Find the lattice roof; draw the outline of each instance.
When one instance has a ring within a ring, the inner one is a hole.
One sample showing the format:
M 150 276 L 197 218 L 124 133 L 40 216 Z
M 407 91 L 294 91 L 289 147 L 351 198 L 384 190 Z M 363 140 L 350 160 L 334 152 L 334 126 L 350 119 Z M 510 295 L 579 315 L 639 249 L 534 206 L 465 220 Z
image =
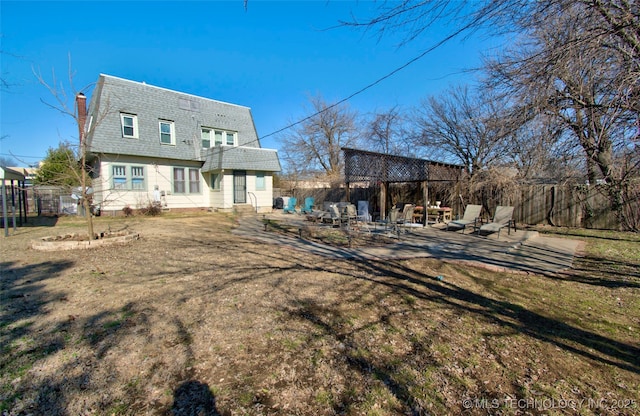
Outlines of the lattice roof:
M 345 183 L 368 181 L 393 182 L 445 181 L 458 181 L 463 171 L 463 166 L 438 162 L 422 159 L 391 155 L 347 148 L 342 148 L 345 159 Z

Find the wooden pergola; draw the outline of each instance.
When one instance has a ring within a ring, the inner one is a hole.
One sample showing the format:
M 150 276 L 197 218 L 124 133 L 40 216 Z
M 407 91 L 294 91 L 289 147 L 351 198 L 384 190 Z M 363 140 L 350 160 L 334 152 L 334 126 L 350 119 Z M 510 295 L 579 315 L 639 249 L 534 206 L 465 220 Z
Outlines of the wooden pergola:
M 350 183 L 363 182 L 371 182 L 380 183 L 381 187 L 380 198 L 380 218 L 386 218 L 386 202 L 389 183 L 422 182 L 425 209 L 429 204 L 428 187 L 429 182 L 458 182 L 464 170 L 464 166 L 422 159 L 399 156 L 347 148 L 342 148 L 345 162 L 345 179 L 348 201 L 350 197 Z M 426 209 L 422 211 L 426 217 Z M 423 218 L 423 225 L 427 220 Z

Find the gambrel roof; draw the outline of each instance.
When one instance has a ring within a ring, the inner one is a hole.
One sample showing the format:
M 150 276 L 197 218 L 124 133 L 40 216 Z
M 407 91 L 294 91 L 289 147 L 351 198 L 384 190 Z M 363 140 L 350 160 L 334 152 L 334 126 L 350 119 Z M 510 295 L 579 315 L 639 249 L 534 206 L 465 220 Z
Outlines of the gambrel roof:
M 91 98 L 87 123 L 87 151 L 92 155 L 111 154 L 202 162 L 204 171 L 220 168 L 273 171 L 280 171 L 280 164 L 275 150 L 261 149 L 250 108 L 243 106 L 218 101 L 107 75 L 101 74 Z M 237 144 L 232 151 L 226 152 L 230 146 L 225 146 L 224 164 L 220 164 L 220 148 L 201 149 L 201 131 L 202 127 L 237 132 Z M 159 120 L 172 121 L 175 127 L 175 145 L 161 144 L 159 138 Z M 134 115 L 137 119 L 138 138 L 123 138 L 120 114 Z

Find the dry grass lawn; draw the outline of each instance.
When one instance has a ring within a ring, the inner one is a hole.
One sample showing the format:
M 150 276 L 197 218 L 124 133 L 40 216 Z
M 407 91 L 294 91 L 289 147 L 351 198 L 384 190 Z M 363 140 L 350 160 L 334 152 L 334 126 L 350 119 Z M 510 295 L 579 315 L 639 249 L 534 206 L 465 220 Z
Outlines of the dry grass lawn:
M 1 242 L 0 379 L 0 410 L 3 415 L 415 415 L 458 415 L 636 415 L 640 414 L 640 242 L 638 235 L 572 236 L 586 240 L 586 254 L 571 271 L 551 276 L 503 273 L 430 259 L 376 261 L 334 260 L 230 234 L 235 219 L 225 213 L 96 219 L 96 231 L 129 229 L 141 233 L 141 238 L 126 245 L 74 251 L 42 252 L 28 248 L 32 238 L 83 230 L 83 222 L 73 218 L 58 219 L 55 226 L 27 226 Z

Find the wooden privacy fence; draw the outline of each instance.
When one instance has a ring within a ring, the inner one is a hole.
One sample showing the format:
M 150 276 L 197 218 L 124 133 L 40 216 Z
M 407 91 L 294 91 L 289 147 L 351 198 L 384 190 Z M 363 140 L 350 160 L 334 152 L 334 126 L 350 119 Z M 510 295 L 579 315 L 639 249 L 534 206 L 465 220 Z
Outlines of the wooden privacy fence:
M 518 222 L 526 224 L 549 224 L 557 226 L 618 230 L 620 226 L 615 212 L 611 211 L 609 198 L 604 186 L 568 185 L 525 185 L 520 187 L 520 191 L 511 203 L 515 206 L 514 216 Z M 634 188 L 630 189 L 623 201 L 623 209 L 628 219 L 637 221 L 640 214 L 640 190 L 637 183 Z
M 515 207 L 514 214 L 517 223 L 530 225 L 547 224 L 558 226 L 616 230 L 620 228 L 616 214 L 612 212 L 606 190 L 603 186 L 536 184 L 534 185 L 520 185 L 515 192 L 511 190 L 503 194 L 499 192 L 488 199 L 479 194 L 466 197 L 465 204 L 472 203 L 484 205 L 483 216 L 489 218 L 497 205 L 511 205 Z M 302 201 L 307 196 L 313 196 L 319 207 L 325 201 L 346 201 L 346 188 L 298 188 L 289 193 Z M 628 218 L 635 219 L 637 225 L 640 220 L 640 183 L 635 183 L 626 195 L 623 208 Z M 372 210 L 376 210 L 379 187 L 351 188 L 350 202 L 355 203 L 359 200 L 368 200 Z M 464 209 L 457 195 L 446 195 L 442 194 L 442 206 L 450 206 L 454 209 L 453 216 L 461 215 Z M 399 191 L 403 202 L 421 201 L 422 197 L 420 187 L 405 186 L 404 191 Z

